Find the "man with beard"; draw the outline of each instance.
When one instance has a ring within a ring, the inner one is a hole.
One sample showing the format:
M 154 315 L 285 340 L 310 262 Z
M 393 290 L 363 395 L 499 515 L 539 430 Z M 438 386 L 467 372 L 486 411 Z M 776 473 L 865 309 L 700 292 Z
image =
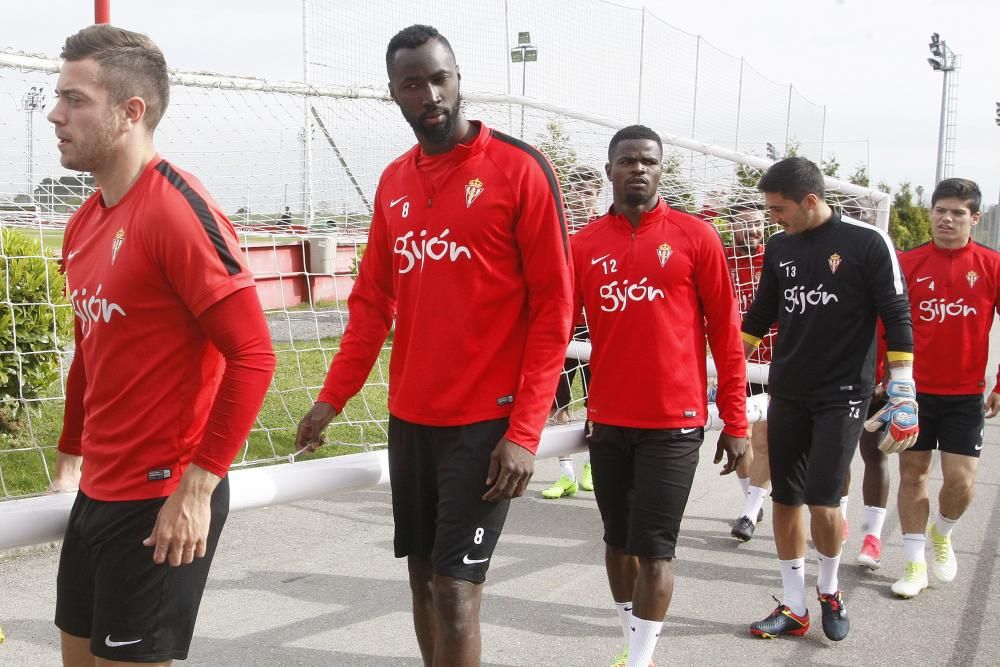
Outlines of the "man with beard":
M 737 291 L 740 313 L 746 313 L 753 300 L 761 273 L 764 254 L 763 238 L 764 234 L 764 215 L 759 204 L 751 202 L 740 202 L 729 207 L 733 245 L 727 249 L 727 259 L 733 284 Z M 732 528 L 731 535 L 744 543 L 752 538 L 756 526 L 763 518 L 763 504 L 767 494 L 770 479 L 767 444 L 767 420 L 754 423 L 751 428 L 751 443 L 736 470 L 736 475 L 743 495 L 745 507 Z M 772 327 L 751 359 L 754 363 L 769 364 L 771 357 L 771 350 L 776 332 Z M 767 385 L 748 382 L 746 390 L 748 396 L 767 394 Z
M 721 474 L 731 473 L 746 450 L 745 365 L 739 331 L 739 316 L 720 237 L 714 228 L 699 219 L 668 207 L 657 193 L 662 171 L 662 143 L 657 133 L 639 124 L 618 131 L 610 142 L 606 172 L 613 188 L 614 203 L 609 212 L 572 237 L 576 305 L 586 309 L 593 348 L 586 434 L 592 462 L 596 498 L 604 526 L 605 560 L 610 587 L 628 647 L 612 664 L 646 667 L 651 661 L 673 591 L 672 561 L 680 526 L 695 473 L 707 415 L 706 334 L 719 373 L 718 403 L 725 426 L 719 437 L 715 462 L 728 457 Z
M 407 558 L 417 639 L 425 664 L 475 666 L 480 660 L 479 612 L 483 583 L 512 498 L 523 494 L 532 474 L 534 456 L 552 401 L 570 333 L 572 293 L 567 232 L 557 178 L 545 156 L 531 146 L 464 117 L 461 107 L 460 75 L 450 43 L 431 26 L 415 25 L 398 32 L 389 43 L 386 56 L 390 93 L 417 137 L 417 145 L 389 165 L 380 178 L 367 248 L 349 302 L 350 321 L 316 403 L 300 422 L 296 446 L 314 448 L 322 443 L 322 430 L 363 385 L 396 318 L 390 368 L 388 453 L 395 525 L 394 555 Z
M 157 663 L 186 658 L 212 558 L 229 510 L 228 467 L 245 440 L 265 396 L 275 365 L 267 324 L 231 224 L 197 179 L 157 155 L 152 135 L 169 102 L 169 77 L 163 54 L 148 37 L 107 25 L 94 25 L 66 39 L 57 90 L 58 101 L 47 117 L 54 124 L 63 168 L 92 172 L 98 189 L 69 220 L 63 243 L 67 291 L 75 309 L 75 352 L 67 380 L 65 414 L 52 490 L 68 491 L 80 483 L 62 547 L 57 583 L 56 624 L 60 629 L 64 665 Z

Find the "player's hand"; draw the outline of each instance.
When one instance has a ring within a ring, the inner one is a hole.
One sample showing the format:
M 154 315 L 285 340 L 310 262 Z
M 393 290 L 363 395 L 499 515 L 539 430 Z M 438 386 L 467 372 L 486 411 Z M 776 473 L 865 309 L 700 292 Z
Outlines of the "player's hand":
M 46 491 L 50 494 L 74 492 L 78 490 L 81 475 L 82 457 L 63 453 L 64 452 L 57 452 L 55 468 L 55 473 Z
M 167 499 L 159 512 L 151 535 L 142 541 L 144 546 L 154 547 L 153 560 L 158 565 L 168 561 L 172 567 L 192 563 L 195 558 L 201 558 L 206 555 L 208 534 L 211 521 L 211 499 L 213 491 L 221 478 L 195 465 L 190 465 L 184 473 L 180 486 Z
M 719 475 L 726 475 L 731 473 L 735 470 L 745 453 L 747 446 L 747 442 L 746 438 L 729 435 L 725 433 L 721 433 L 718 439 L 717 448 L 713 463 L 717 464 L 721 462 L 723 457 L 723 453 L 725 453 L 726 461 Z
M 984 408 L 984 416 L 987 418 L 994 418 L 1000 411 L 1000 394 L 991 392 L 986 400 Z
M 333 418 L 337 416 L 337 410 L 330 404 L 323 402 L 316 402 L 313 406 L 299 422 L 295 442 L 295 452 L 305 449 L 311 453 L 324 444 L 323 431 Z
M 505 438 L 501 438 L 491 454 L 488 475 L 485 482 L 488 489 L 481 499 L 487 502 L 492 502 L 519 497 L 524 493 L 533 474 L 535 455 L 523 447 Z
M 918 408 L 915 397 L 915 386 L 912 380 L 891 380 L 886 387 L 887 404 L 865 422 L 864 427 L 867 431 L 874 432 L 884 428 L 885 432 L 878 446 L 880 450 L 886 453 L 899 453 L 913 446 L 916 442 L 919 431 Z

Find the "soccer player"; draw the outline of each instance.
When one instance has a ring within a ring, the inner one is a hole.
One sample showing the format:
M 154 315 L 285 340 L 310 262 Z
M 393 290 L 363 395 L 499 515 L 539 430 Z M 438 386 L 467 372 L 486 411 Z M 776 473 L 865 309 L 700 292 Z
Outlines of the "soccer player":
M 603 522 L 607 575 L 628 646 L 613 664 L 646 667 L 652 657 L 674 589 L 671 562 L 697 463 L 707 418 L 706 335 L 719 373 L 718 403 L 725 427 L 719 437 L 715 463 L 727 458 L 721 474 L 731 473 L 744 453 L 746 432 L 745 365 L 739 331 L 739 315 L 719 233 L 708 223 L 668 207 L 658 194 L 662 168 L 662 143 L 657 133 L 638 124 L 618 131 L 610 142 L 606 172 L 614 190 L 611 210 L 572 238 L 576 304 L 587 312 L 593 346 L 586 435 L 592 461 L 596 498 Z
M 902 254 L 900 260 L 909 288 L 917 361 L 914 371 L 918 389 L 920 435 L 914 447 L 901 455 L 898 505 L 906 563 L 903 576 L 891 586 L 895 595 L 912 599 L 928 585 L 924 538 L 929 515 L 928 481 L 934 449 L 939 449 L 943 482 L 938 497 L 938 512 L 929 530 L 933 554 L 931 570 L 940 583 L 952 582 L 959 568 L 951 543 L 951 533 L 972 500 L 976 472 L 983 444 L 984 415 L 992 419 L 1000 410 L 1000 378 L 983 401 L 990 329 L 1000 306 L 1000 254 L 971 240 L 972 229 L 980 220 L 981 191 L 974 181 L 954 177 L 939 182 L 931 197 L 931 241 Z
M 844 218 L 826 203 L 823 175 L 813 162 L 795 156 L 774 163 L 758 183 L 773 221 L 784 229 L 768 240 L 758 292 L 742 324 L 748 358 L 776 320 L 779 327 L 769 374 L 768 438 L 774 532 L 784 591 L 783 602 L 766 618 L 749 626 L 753 635 L 770 638 L 783 634 L 802 635 L 809 629 L 804 577 L 806 537 L 802 504 L 809 505 L 812 537 L 820 566 L 817 587 L 825 636 L 836 642 L 848 635 L 849 621 L 837 575 L 842 547 L 842 517 L 838 506 L 842 484 L 856 447 L 874 385 L 876 316 L 884 321 L 891 377 L 887 390 L 888 406 L 877 418 L 892 421 L 880 447 L 895 452 L 913 444 L 916 432 L 910 315 L 901 273 L 889 237 L 876 227 Z
M 63 168 L 92 173 L 98 188 L 69 221 L 62 246 L 68 292 L 75 314 L 75 350 L 67 381 L 67 397 L 53 489 L 66 490 L 80 482 L 62 547 L 57 583 L 56 624 L 60 629 L 64 665 L 155 663 L 163 665 L 186 658 L 208 572 L 230 506 L 227 470 L 249 432 L 272 377 L 275 362 L 266 322 L 232 225 L 196 178 L 157 155 L 152 136 L 169 103 L 169 76 L 163 54 L 148 37 L 107 25 L 94 25 L 66 39 L 55 105 L 47 117 L 54 124 Z
M 603 184 L 603 179 L 598 169 L 585 165 L 578 165 L 570 169 L 564 194 L 567 215 L 571 231 L 578 231 L 594 218 L 597 212 L 598 200 Z M 589 365 L 578 360 L 567 358 L 557 386 L 551 419 L 556 425 L 569 422 L 569 406 L 572 400 L 572 383 L 578 368 L 581 372 L 585 398 L 591 377 Z M 543 498 L 554 499 L 575 495 L 579 489 L 593 492 L 592 468 L 587 454 L 583 465 L 580 480 L 575 473 L 572 456 L 559 456 L 560 476 L 553 485 L 542 492 Z M 573 341 L 589 341 L 589 333 L 582 312 L 573 331 Z
M 725 250 L 731 278 L 737 293 L 740 312 L 745 313 L 752 302 L 762 270 L 764 254 L 764 216 L 761 206 L 754 202 L 741 202 L 729 207 L 733 244 Z M 763 502 L 768 493 L 769 479 L 769 469 L 767 443 L 767 421 L 761 421 L 751 425 L 751 443 L 736 469 L 736 474 L 744 500 L 744 508 L 731 530 L 731 535 L 744 543 L 752 538 L 756 526 L 763 518 Z M 752 358 L 755 362 L 765 364 L 770 362 L 775 330 L 771 328 Z M 747 396 L 767 394 L 767 385 L 747 382 Z
M 479 614 L 482 586 L 512 498 L 523 494 L 533 471 L 534 454 L 552 402 L 571 327 L 572 287 L 567 233 L 557 177 L 543 153 L 462 114 L 459 71 L 449 41 L 431 26 L 413 25 L 391 38 L 386 54 L 390 93 L 417 137 L 417 145 L 390 164 L 380 177 L 367 248 L 349 302 L 350 321 L 316 403 L 300 422 L 296 446 L 314 448 L 322 442 L 322 430 L 363 385 L 396 318 L 390 368 L 388 453 L 395 525 L 394 555 L 407 558 L 416 635 L 426 665 L 478 665 L 480 660 Z

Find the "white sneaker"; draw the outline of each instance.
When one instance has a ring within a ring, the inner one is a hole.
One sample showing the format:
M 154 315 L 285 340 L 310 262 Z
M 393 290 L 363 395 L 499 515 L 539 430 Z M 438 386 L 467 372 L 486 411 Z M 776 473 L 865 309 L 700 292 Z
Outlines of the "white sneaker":
M 891 589 L 896 596 L 908 599 L 916 596 L 923 590 L 928 587 L 927 568 L 925 562 L 910 562 L 905 565 L 904 576 L 892 584 Z
M 951 543 L 950 536 L 944 536 L 937 532 L 936 525 L 932 525 L 930 533 L 934 556 L 931 562 L 931 569 L 936 579 L 943 583 L 948 583 L 954 580 L 958 570 L 957 561 Z

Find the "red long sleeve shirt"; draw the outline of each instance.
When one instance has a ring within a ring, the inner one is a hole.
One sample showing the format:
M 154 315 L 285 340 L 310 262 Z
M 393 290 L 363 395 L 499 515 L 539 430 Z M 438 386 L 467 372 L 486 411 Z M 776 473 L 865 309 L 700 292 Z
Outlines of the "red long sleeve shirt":
M 746 314 L 755 295 L 763 267 L 764 253 L 764 246 L 760 245 L 752 255 L 742 254 L 737 253 L 735 248 L 726 248 L 726 256 L 730 272 L 731 279 L 737 294 L 739 310 L 742 316 Z M 772 327 L 765 336 L 750 360 L 757 363 L 770 363 L 773 345 L 777 332 L 776 328 Z
M 588 418 L 601 423 L 638 428 L 676 428 L 704 426 L 707 416 L 705 347 L 706 333 L 720 379 L 717 400 L 727 435 L 746 436 L 747 426 L 745 407 L 745 363 L 740 330 L 740 318 L 721 241 L 713 226 L 692 216 L 670 209 L 661 201 L 653 210 L 643 214 L 638 228 L 613 210 L 572 237 L 576 300 L 586 309 L 592 344 Z
M 480 124 L 477 138 L 440 156 L 425 156 L 418 145 L 389 165 L 380 178 L 368 243 L 348 305 L 351 318 L 318 399 L 339 410 L 362 387 L 395 318 L 389 385 L 389 411 L 398 418 L 425 425 L 450 426 L 509 416 L 508 439 L 535 452 L 550 407 L 570 335 L 572 292 L 567 232 L 557 178 L 546 157 L 529 145 Z
M 900 254 L 900 265 L 906 277 L 912 314 L 914 343 L 914 379 L 919 393 L 961 395 L 981 394 L 986 387 L 985 377 L 989 346 L 989 333 L 996 313 L 1000 307 L 1000 253 L 971 241 L 965 247 L 953 250 L 942 249 L 930 242 Z M 1000 392 L 1000 376 L 992 391 Z
M 264 317 L 232 226 L 196 178 L 156 156 L 117 205 L 106 207 L 98 191 L 70 219 L 62 245 L 68 292 L 75 314 L 76 349 L 67 384 L 66 410 L 59 451 L 84 457 L 80 487 L 89 497 L 108 502 L 163 497 L 174 492 L 186 467 L 193 462 L 222 477 L 245 439 L 263 399 L 275 365 Z

